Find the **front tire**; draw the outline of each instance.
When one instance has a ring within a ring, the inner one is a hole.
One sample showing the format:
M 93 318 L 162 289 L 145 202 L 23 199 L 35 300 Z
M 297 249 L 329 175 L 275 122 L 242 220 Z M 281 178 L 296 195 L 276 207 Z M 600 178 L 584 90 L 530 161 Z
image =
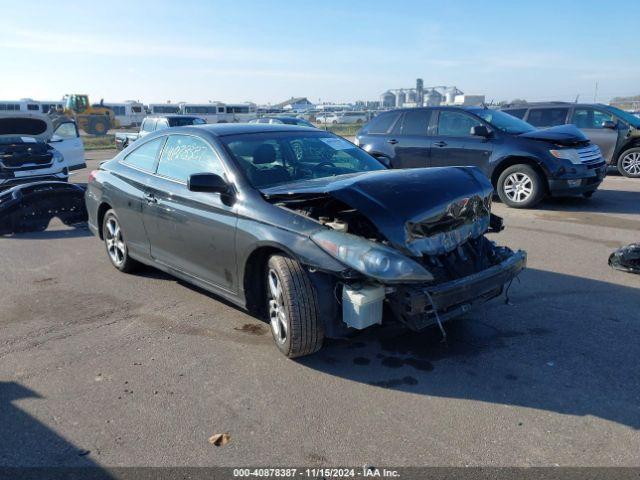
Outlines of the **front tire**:
M 124 234 L 114 210 L 110 209 L 105 214 L 102 227 L 104 241 L 108 256 L 113 266 L 122 272 L 127 273 L 133 271 L 137 265 L 137 262 L 131 258 L 126 244 Z
M 318 309 L 317 294 L 307 273 L 299 262 L 287 256 L 281 255 L 274 255 L 269 258 L 266 271 L 266 294 L 268 314 L 274 340 L 279 350 L 287 357 L 293 358 L 311 354 L 319 350 L 322 346 L 324 332 Z
M 617 163 L 617 168 L 620 174 L 626 177 L 633 178 L 640 178 L 640 148 L 632 148 L 625 151 L 619 156 Z
M 508 206 L 514 208 L 531 208 L 540 202 L 544 196 L 545 191 L 542 177 L 535 169 L 528 165 L 524 164 L 517 164 L 505 169 L 500 176 L 497 183 L 497 192 L 500 200 Z

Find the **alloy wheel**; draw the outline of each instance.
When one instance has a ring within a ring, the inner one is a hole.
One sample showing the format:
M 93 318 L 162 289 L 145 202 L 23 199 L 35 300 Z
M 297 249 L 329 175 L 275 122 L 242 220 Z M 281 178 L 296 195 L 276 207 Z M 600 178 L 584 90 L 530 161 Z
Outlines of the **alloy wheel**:
M 518 203 L 525 202 L 532 195 L 533 189 L 533 182 L 529 176 L 520 172 L 514 172 L 505 179 L 503 187 L 504 192 L 511 201 Z
M 624 156 L 622 160 L 622 169 L 631 175 L 640 175 L 640 152 L 631 152 Z
M 119 268 L 124 263 L 126 256 L 126 247 L 122 236 L 122 232 L 116 218 L 114 217 L 109 217 L 106 222 L 105 241 L 108 253 L 113 263 Z
M 280 344 L 284 344 L 287 338 L 288 330 L 286 314 L 283 297 L 282 285 L 277 274 L 274 269 L 269 269 L 268 274 L 268 295 L 269 317 L 274 339 Z

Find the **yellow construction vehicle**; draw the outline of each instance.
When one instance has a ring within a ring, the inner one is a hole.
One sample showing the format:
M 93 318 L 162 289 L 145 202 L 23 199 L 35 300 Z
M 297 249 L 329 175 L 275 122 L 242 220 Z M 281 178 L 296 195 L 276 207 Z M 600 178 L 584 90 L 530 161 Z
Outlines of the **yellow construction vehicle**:
M 117 127 L 114 112 L 106 107 L 100 106 L 92 106 L 89 102 L 88 95 L 82 94 L 68 94 L 63 97 L 63 102 L 64 106 L 63 111 L 51 112 L 55 115 L 65 115 L 74 118 L 78 126 L 88 134 L 100 136 L 105 135 L 109 129 Z

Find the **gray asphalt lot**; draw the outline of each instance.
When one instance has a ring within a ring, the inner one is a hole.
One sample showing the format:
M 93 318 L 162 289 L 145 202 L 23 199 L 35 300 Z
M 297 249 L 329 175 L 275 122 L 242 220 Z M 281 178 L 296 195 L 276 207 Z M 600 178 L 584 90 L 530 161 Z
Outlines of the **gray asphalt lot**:
M 510 305 L 498 299 L 467 318 L 448 324 L 449 344 L 443 345 L 436 330 L 410 335 L 394 326 L 369 330 L 348 341 L 330 341 L 319 354 L 295 361 L 284 358 L 273 344 L 267 325 L 209 294 L 150 268 L 126 276 L 109 265 L 103 245 L 84 228 L 70 229 L 55 221 L 47 232 L 0 237 L 0 465 L 103 465 L 107 466 L 184 465 L 380 465 L 407 466 L 430 465 L 640 465 L 640 377 L 637 366 L 640 353 L 640 277 L 615 271 L 606 266 L 609 253 L 616 247 L 640 240 L 640 181 L 610 175 L 592 199 L 547 200 L 539 210 L 517 211 L 496 203 L 494 211 L 505 218 L 506 231 L 493 236 L 499 243 L 529 251 L 529 267 L 510 289 Z M 89 167 L 72 178 L 82 183 L 93 166 L 113 152 L 88 152 Z M 230 432 L 231 442 L 223 447 L 212 446 L 206 439 L 220 432 Z

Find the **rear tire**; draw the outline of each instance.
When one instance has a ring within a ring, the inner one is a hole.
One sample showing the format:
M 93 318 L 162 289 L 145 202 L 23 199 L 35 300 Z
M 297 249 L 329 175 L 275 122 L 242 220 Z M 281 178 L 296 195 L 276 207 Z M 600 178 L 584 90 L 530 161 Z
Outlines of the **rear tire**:
M 640 178 L 640 148 L 632 148 L 625 151 L 619 155 L 617 163 L 617 168 L 620 174 L 629 178 Z
M 118 219 L 114 210 L 110 209 L 105 213 L 102 226 L 103 237 L 109 259 L 114 267 L 122 272 L 127 273 L 131 272 L 137 267 L 138 263 L 129 256 L 128 249 L 125 241 L 125 237 Z
M 524 164 L 517 164 L 505 169 L 500 176 L 497 183 L 497 192 L 501 201 L 508 206 L 514 208 L 530 208 L 536 205 L 543 199 L 545 192 L 544 183 L 542 177 L 535 169 L 528 165 Z
M 284 255 L 274 255 L 269 258 L 265 274 L 266 278 L 266 289 L 267 309 L 273 337 L 277 347 L 286 357 L 293 358 L 316 353 L 322 346 L 324 332 L 318 309 L 317 293 L 307 273 L 299 262 L 292 258 Z

